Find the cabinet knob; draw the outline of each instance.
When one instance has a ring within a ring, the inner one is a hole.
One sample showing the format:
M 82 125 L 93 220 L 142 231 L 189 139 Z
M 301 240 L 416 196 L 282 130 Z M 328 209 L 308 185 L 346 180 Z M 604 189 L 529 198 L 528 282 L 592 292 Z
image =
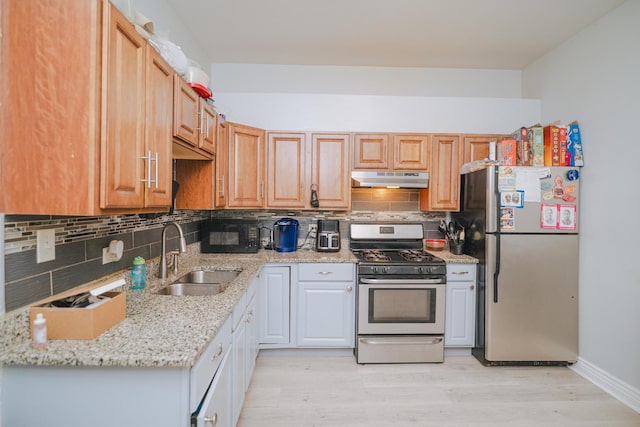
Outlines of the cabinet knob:
M 204 422 L 205 424 L 209 423 L 215 426 L 216 425 L 217 425 L 218 416 L 217 413 L 215 413 L 210 417 L 206 417 L 204 418 Z
M 351 293 L 353 289 L 352 286 L 348 286 L 346 289 L 348 293 Z
M 213 361 L 219 357 L 222 353 L 223 351 L 223 347 L 220 343 L 218 351 L 213 355 L 211 360 Z
M 475 288 L 475 287 L 476 286 L 472 285 L 468 288 L 473 291 Z

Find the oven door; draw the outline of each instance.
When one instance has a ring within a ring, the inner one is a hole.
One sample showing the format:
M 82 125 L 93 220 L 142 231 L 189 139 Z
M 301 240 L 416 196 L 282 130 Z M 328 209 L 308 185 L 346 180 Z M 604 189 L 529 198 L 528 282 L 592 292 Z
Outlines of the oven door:
M 358 334 L 443 334 L 445 319 L 445 296 L 446 286 L 441 279 L 391 279 L 359 278 L 358 292 Z

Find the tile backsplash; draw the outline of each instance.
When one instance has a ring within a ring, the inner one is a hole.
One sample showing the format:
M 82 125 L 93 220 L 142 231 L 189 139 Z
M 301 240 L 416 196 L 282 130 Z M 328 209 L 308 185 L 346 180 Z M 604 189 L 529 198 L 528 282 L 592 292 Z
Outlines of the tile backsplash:
M 352 211 L 225 210 L 215 211 L 178 211 L 170 215 L 120 215 L 100 217 L 78 217 L 5 215 L 4 239 L 5 249 L 5 310 L 9 311 L 118 271 L 129 268 L 134 257 L 139 256 L 149 259 L 160 256 L 162 227 L 169 221 L 177 221 L 183 229 L 188 244 L 200 242 L 199 224 L 211 217 L 230 217 L 257 218 L 261 227 L 261 238 L 267 239 L 275 221 L 283 217 L 294 217 L 300 222 L 299 243 L 309 247 L 313 247 L 313 241 L 307 238 L 308 225 L 320 219 L 339 219 L 343 238 L 348 238 L 348 224 L 352 221 L 401 221 L 422 222 L 425 227 L 425 238 L 437 235 L 438 220 L 444 217 L 444 213 L 419 212 L 417 191 L 402 190 L 354 189 Z M 41 263 L 36 263 L 36 239 L 37 229 L 55 229 L 55 260 Z M 113 240 L 121 240 L 124 244 L 124 254 L 122 260 L 102 265 L 102 250 Z M 168 250 L 177 249 L 177 232 L 172 226 L 168 231 Z

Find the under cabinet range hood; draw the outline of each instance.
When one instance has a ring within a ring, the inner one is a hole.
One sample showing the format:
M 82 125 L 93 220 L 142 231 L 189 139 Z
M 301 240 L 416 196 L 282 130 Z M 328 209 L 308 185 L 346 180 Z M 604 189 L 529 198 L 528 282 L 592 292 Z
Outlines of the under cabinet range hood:
M 399 188 L 428 188 L 428 184 L 429 176 L 428 172 L 389 172 L 367 171 L 352 171 L 352 187 L 376 187 Z

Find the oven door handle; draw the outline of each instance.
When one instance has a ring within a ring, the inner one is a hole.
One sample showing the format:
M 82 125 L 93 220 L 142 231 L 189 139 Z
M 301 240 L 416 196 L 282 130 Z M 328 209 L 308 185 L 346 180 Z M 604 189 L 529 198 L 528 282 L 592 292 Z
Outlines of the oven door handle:
M 360 278 L 358 282 L 365 284 L 405 284 L 409 285 L 416 284 L 442 284 L 446 283 L 444 278 L 428 279 L 380 279 Z

